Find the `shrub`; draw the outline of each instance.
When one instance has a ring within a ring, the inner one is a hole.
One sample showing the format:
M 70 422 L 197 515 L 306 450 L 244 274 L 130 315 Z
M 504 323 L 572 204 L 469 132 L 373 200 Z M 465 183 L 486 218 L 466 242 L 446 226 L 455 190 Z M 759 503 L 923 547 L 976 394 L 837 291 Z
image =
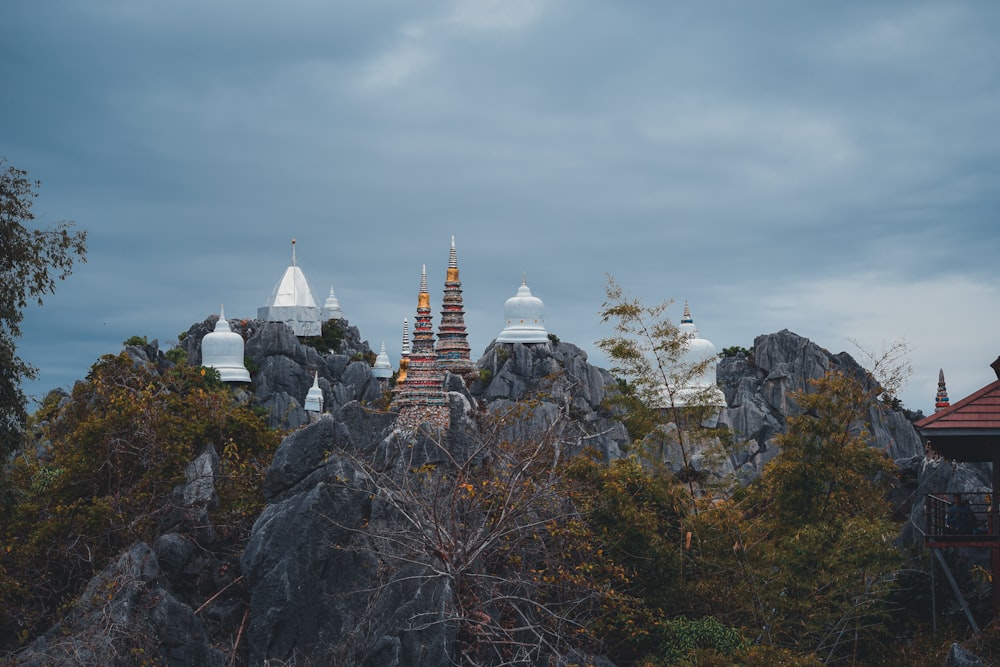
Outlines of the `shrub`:
M 77 595 L 89 579 L 121 549 L 137 540 L 153 541 L 163 521 L 174 513 L 173 488 L 184 481 L 184 469 L 189 461 L 211 445 L 220 456 L 219 506 L 212 519 L 220 535 L 246 535 L 264 502 L 260 491 L 264 473 L 281 436 L 248 407 L 239 405 L 231 392 L 218 378 L 218 371 L 179 364 L 160 376 L 153 364 L 137 364 L 124 353 L 102 357 L 92 368 L 85 383 L 76 383 L 70 401 L 47 401 L 35 417 L 39 439 L 50 443 L 44 459 L 19 457 L 10 468 L 17 501 L 0 523 L 0 616 L 0 646 L 24 640 L 51 623 L 58 606 Z
M 331 319 L 322 324 L 320 336 L 306 337 L 302 339 L 303 344 L 310 346 L 322 353 L 333 352 L 338 352 L 344 337 L 343 327 L 340 320 Z
M 175 347 L 168 350 L 165 354 L 166 358 L 176 364 L 187 364 L 187 353 L 183 348 Z

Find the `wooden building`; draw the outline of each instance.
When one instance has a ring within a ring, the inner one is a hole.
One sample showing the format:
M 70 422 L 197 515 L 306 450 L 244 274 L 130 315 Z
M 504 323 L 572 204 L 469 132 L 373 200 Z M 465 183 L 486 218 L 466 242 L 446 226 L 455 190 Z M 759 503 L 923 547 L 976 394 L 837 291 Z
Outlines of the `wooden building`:
M 943 489 L 929 493 L 926 497 L 925 545 L 931 549 L 951 547 L 990 548 L 993 574 L 992 605 L 994 618 L 1000 613 L 1000 524 L 998 516 L 1000 481 L 1000 356 L 991 365 L 999 379 L 989 385 L 917 422 L 915 426 L 933 452 L 948 460 L 959 462 L 992 463 L 991 490 L 987 493 L 956 493 Z

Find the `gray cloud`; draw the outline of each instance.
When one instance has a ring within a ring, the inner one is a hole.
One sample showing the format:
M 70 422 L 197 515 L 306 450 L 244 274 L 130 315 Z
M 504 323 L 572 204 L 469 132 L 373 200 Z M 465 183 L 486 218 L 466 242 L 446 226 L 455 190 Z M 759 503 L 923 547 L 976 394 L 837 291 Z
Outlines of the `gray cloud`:
M 989 3 L 849 3 L 821 7 L 786 1 L 733 3 L 384 2 L 345 6 L 302 0 L 267 8 L 233 3 L 13 2 L 0 29 L 0 75 L 7 89 L 0 134 L 3 155 L 44 182 L 36 207 L 44 223 L 70 218 L 90 231 L 90 261 L 28 318 L 22 352 L 43 371 L 34 393 L 81 378 L 91 363 L 133 333 L 168 340 L 225 304 L 227 316 L 253 317 L 288 262 L 290 237 L 299 239 L 299 261 L 321 301 L 332 284 L 349 318 L 375 348 L 383 339 L 396 359 L 402 318 L 414 312 L 421 264 L 427 263 L 434 303 L 439 302 L 450 234 L 457 238 L 472 345 L 480 353 L 501 328 L 503 303 L 526 273 L 534 293 L 545 300 L 551 330 L 600 359 L 593 341 L 609 333 L 596 320 L 607 272 L 645 301 L 690 300 L 699 328 L 719 346 L 750 345 L 754 336 L 788 327 L 835 351 L 901 338 L 912 341 L 916 374 L 904 398 L 909 406 L 930 411 L 938 367 L 944 367 L 955 399 L 990 381 L 1000 286 L 995 270 L 1000 142 L 996 132 L 1000 10 Z

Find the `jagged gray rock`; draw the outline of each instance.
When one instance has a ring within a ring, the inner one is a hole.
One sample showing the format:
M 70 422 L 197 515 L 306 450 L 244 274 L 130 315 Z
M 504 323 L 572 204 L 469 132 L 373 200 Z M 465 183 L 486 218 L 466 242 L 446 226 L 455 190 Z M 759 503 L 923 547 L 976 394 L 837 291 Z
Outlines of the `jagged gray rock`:
M 344 336 L 337 351 L 320 352 L 299 340 L 285 323 L 254 320 L 229 320 L 230 329 L 245 338 L 245 357 L 249 360 L 255 402 L 268 411 L 268 423 L 271 428 L 294 429 L 307 424 L 309 420 L 304 409 L 305 396 L 313 383 L 313 372 L 318 373 L 320 387 L 324 396 L 324 410 L 331 413 L 353 401 L 375 402 L 382 398 L 382 386 L 372 377 L 370 364 L 360 359 L 374 356 L 367 342 L 362 340 L 359 331 L 346 320 L 338 321 Z M 188 362 L 197 365 L 201 363 L 201 341 L 214 327 L 219 317 L 214 315 L 188 329 L 179 345 L 185 352 Z
M 977 656 L 957 643 L 953 643 L 946 658 L 945 667 L 985 667 L 985 663 Z
M 787 330 L 756 337 L 751 355 L 740 354 L 721 359 L 716 375 L 726 398 L 727 406 L 720 415 L 719 424 L 730 428 L 735 436 L 736 447 L 732 455 L 732 465 L 738 478 L 745 482 L 757 478 L 765 465 L 779 453 L 773 439 L 785 430 L 788 418 L 802 413 L 790 394 L 797 391 L 810 391 L 809 381 L 821 378 L 829 371 L 836 370 L 857 379 L 872 392 L 873 399 L 868 412 L 867 425 L 872 446 L 884 450 L 893 460 L 923 455 L 923 443 L 904 414 L 881 405 L 875 399 L 877 388 L 868 378 L 863 368 L 846 352 L 833 354 L 809 340 Z
M 387 582 L 379 578 L 384 558 L 393 561 L 394 541 L 371 536 L 391 534 L 398 511 L 382 500 L 375 489 L 368 490 L 362 459 L 396 479 L 422 466 L 445 466 L 478 450 L 481 414 L 498 414 L 531 397 L 539 402 L 512 424 L 506 437 L 541 433 L 564 421 L 574 430 L 560 433 L 576 450 L 592 445 L 608 458 L 616 457 L 629 436 L 605 405 L 606 385 L 614 383 L 610 374 L 590 366 L 580 348 L 563 343 L 537 346 L 512 345 L 501 351 L 492 346 L 478 366 L 487 372 L 469 389 L 458 375 L 445 374 L 451 427 L 441 435 L 395 430 L 395 414 L 368 411 L 358 400 L 289 435 L 279 447 L 265 482 L 266 509 L 257 521 L 241 562 L 251 590 L 250 663 L 323 659 L 366 665 L 440 665 L 455 661 L 455 626 L 444 613 L 456 594 L 447 579 L 438 576 L 418 557 L 407 555 L 411 562 Z M 340 377 L 351 381 L 350 366 Z
M 586 352 L 573 344 L 562 342 L 543 344 L 500 343 L 493 341 L 477 364 L 481 377 L 470 386 L 471 397 L 484 403 L 493 414 L 502 414 L 520 402 L 530 399 L 538 401 L 538 406 L 524 412 L 510 428 L 514 429 L 510 435 L 519 437 L 531 433 L 543 433 L 558 415 L 568 416 L 578 432 L 575 439 L 580 447 L 589 447 L 601 453 L 605 460 L 618 459 L 631 440 L 624 426 L 617 418 L 618 413 L 605 404 L 609 389 L 618 386 L 609 371 L 588 364 Z
M 247 340 L 247 356 L 254 365 L 253 399 L 269 411 L 271 425 L 295 429 L 279 446 L 263 486 L 267 505 L 255 525 L 240 562 L 251 601 L 246 636 L 250 665 L 285 664 L 440 665 L 456 661 L 454 631 L 442 611 L 457 595 L 446 579 L 432 575 L 426 562 L 416 559 L 389 581 L 382 578 L 387 557 L 386 528 L 399 517 L 369 486 L 361 459 L 393 474 L 419 465 L 447 466 L 448 456 L 465 456 L 477 445 L 480 421 L 531 405 L 504 433 L 509 438 L 527 437 L 560 425 L 559 442 L 570 444 L 568 455 L 590 445 L 607 460 L 619 457 L 631 438 L 606 399 L 618 386 L 609 372 L 588 364 L 586 353 L 571 343 L 491 344 L 477 366 L 480 378 L 468 386 L 459 375 L 444 376 L 452 429 L 435 441 L 427 434 L 398 431 L 395 412 L 370 409 L 383 398 L 384 385 L 372 378 L 369 365 L 356 357 L 370 351 L 354 327 L 346 326 L 344 344 L 335 352 L 322 354 L 302 344 L 283 324 L 231 320 L 231 327 Z M 119 619 L 122 628 L 145 631 L 143 650 L 160 651 L 169 664 L 221 664 L 221 653 L 209 648 L 205 626 L 181 600 L 200 587 L 212 561 L 191 536 L 169 531 L 156 540 L 153 551 L 139 544 L 87 588 L 94 591 L 110 579 L 139 582 L 123 593 L 123 608 L 103 608 L 91 593 L 57 626 L 22 655 L 26 665 L 49 664 L 30 660 L 88 650 L 95 663 L 111 664 L 120 646 L 100 642 L 107 633 L 102 618 Z M 753 478 L 778 451 L 772 440 L 798 410 L 789 394 L 833 368 L 856 374 L 864 371 L 846 354 L 835 355 L 789 331 L 756 338 L 752 355 L 726 358 L 719 365 L 719 381 L 728 402 L 718 421 L 738 435 L 736 452 L 729 461 L 715 461 L 705 452 L 695 451 L 688 462 L 695 471 Z M 922 444 L 904 416 L 872 407 L 872 441 L 919 476 L 920 489 L 939 482 L 977 489 L 978 472 L 924 461 Z M 176 494 L 197 522 L 208 525 L 214 494 L 213 451 L 191 463 L 189 479 Z M 310 425 L 301 406 L 314 372 L 318 372 L 327 414 Z M 227 604 L 215 604 L 202 615 L 215 614 L 219 627 L 238 628 L 244 611 L 239 599 Z M 192 364 L 200 361 L 200 339 L 214 328 L 214 317 L 192 327 L 181 344 Z M 127 348 L 135 360 L 171 366 L 155 342 Z M 234 575 L 219 574 L 205 589 L 218 592 Z M 138 614 L 137 600 L 150 607 L 149 614 Z M 405 462 L 398 452 L 411 452 Z M 611 664 L 588 656 L 596 664 Z
M 138 542 L 92 580 L 82 595 L 60 622 L 18 655 L 15 663 L 20 667 L 76 667 L 82 664 L 117 666 L 123 667 L 141 663 L 144 659 L 161 660 L 172 667 L 186 667 L 193 665 L 220 667 L 224 664 L 224 654 L 210 646 L 208 633 L 191 608 L 177 600 L 165 584 L 156 556 L 146 544 Z

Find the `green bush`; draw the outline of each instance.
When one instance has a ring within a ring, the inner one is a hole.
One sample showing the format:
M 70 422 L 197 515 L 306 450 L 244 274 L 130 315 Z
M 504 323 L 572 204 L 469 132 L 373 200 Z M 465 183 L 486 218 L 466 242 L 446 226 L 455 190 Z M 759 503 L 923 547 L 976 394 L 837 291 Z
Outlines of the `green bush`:
M 318 336 L 306 337 L 302 339 L 303 344 L 307 345 L 324 354 L 330 351 L 334 352 L 338 352 L 344 337 L 343 327 L 340 320 L 331 319 L 323 323 L 321 327 L 321 334 Z

